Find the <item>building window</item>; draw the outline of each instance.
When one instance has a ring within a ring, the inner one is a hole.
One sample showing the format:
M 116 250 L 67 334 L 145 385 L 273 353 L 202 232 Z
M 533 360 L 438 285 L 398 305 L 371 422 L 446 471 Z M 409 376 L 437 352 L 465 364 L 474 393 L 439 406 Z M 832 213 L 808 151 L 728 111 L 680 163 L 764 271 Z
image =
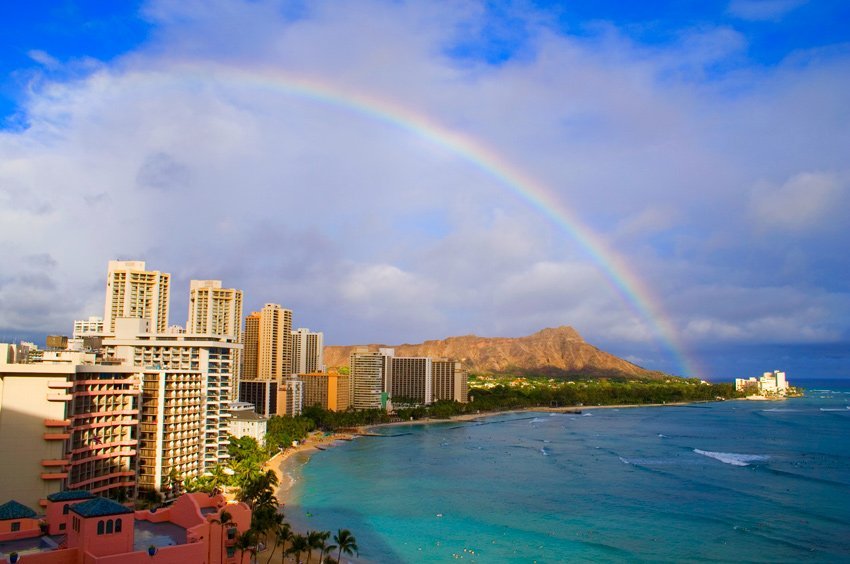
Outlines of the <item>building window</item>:
M 106 534 L 112 534 L 113 532 L 113 521 L 111 520 L 107 520 L 106 523 Z
M 118 518 L 115 522 L 115 532 L 119 534 L 122 530 L 122 519 Z
M 20 531 L 21 523 L 19 522 L 13 522 L 11 525 L 11 532 L 13 532 Z
M 69 504 L 65 504 L 63 507 L 63 515 L 68 514 L 70 505 Z
M 103 522 L 102 520 L 98 522 L 97 529 L 97 534 L 100 535 L 104 534 L 104 520 Z

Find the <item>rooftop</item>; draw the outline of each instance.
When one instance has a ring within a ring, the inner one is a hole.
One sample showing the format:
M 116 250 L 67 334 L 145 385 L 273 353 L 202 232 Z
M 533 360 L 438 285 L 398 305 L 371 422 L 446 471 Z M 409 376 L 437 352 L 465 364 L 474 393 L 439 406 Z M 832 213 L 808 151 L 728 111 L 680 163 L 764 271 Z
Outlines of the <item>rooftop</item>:
M 84 490 L 65 490 L 50 494 L 47 497 L 48 500 L 54 502 L 63 501 L 67 501 L 93 498 L 94 494 Z
M 92 499 L 72 506 L 70 510 L 84 517 L 98 517 L 134 513 L 132 510 L 114 501 L 100 497 L 96 497 Z
M 29 518 L 36 518 L 36 512 L 30 508 L 14 500 L 10 500 L 4 504 L 0 505 L 0 521 L 5 520 Z

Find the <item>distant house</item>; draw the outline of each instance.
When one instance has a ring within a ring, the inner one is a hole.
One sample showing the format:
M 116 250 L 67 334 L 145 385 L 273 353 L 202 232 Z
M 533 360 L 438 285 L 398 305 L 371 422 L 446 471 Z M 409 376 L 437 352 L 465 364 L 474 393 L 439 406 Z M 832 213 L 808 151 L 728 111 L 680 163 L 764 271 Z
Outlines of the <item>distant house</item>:
M 48 496 L 45 515 L 40 518 L 33 510 L 15 501 L 10 501 L 0 506 L 0 563 L 8 564 L 14 552 L 25 564 L 149 564 L 153 562 L 167 564 L 205 563 L 210 564 L 240 564 L 246 556 L 235 549 L 237 534 L 249 529 L 252 511 L 245 503 L 228 502 L 223 496 L 198 493 L 183 494 L 167 507 L 153 510 L 135 511 L 117 502 L 79 490 L 54 493 Z

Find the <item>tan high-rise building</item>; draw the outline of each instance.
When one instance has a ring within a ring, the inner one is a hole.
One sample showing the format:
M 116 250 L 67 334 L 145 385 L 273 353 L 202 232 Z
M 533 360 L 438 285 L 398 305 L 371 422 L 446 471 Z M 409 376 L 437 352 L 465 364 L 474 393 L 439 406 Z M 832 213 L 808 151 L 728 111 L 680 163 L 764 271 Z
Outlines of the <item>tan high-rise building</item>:
M 434 359 L 432 362 L 432 383 L 433 401 L 446 400 L 456 401 L 460 403 L 468 403 L 468 372 L 459 361 L 443 359 Z
M 190 280 L 190 294 L 186 333 L 198 335 L 206 335 L 232 337 L 238 343 L 242 342 L 241 324 L 243 295 L 241 290 L 222 288 L 221 280 Z M 230 387 L 230 399 L 235 400 L 238 395 L 238 383 L 241 376 L 241 350 L 234 350 L 233 377 Z
M 287 378 L 291 375 L 292 358 L 292 314 L 291 310 L 285 309 L 278 304 L 267 303 L 259 312 L 254 312 L 246 318 L 245 337 L 245 372 L 243 377 L 247 380 L 273 380 L 278 381 Z
M 170 274 L 145 270 L 145 261 L 109 261 L 105 298 L 104 321 L 104 331 L 110 335 L 115 329 L 115 320 L 119 318 L 134 318 L 147 319 L 150 323 L 151 332 L 165 333 L 168 326 Z
M 303 404 L 305 408 L 318 405 L 324 409 L 335 411 L 343 411 L 349 408 L 350 402 L 350 375 L 342 375 L 335 371 L 327 373 L 320 372 L 316 373 L 298 374 L 299 379 L 304 383 L 303 390 L 304 397 Z
M 243 360 L 242 365 L 241 380 L 258 380 L 259 331 L 261 315 L 260 312 L 254 312 L 245 318 L 244 339 L 244 347 L 242 355 Z
M 304 328 L 300 328 L 291 332 L 292 344 L 292 361 L 291 374 L 302 374 L 315 373 L 324 371 L 323 352 L 323 332 L 312 332 L 308 329 Z
M 192 334 L 224 336 L 234 337 L 239 343 L 241 341 L 242 300 L 243 295 L 241 290 L 222 288 L 221 280 L 191 280 L 188 319 L 185 332 Z

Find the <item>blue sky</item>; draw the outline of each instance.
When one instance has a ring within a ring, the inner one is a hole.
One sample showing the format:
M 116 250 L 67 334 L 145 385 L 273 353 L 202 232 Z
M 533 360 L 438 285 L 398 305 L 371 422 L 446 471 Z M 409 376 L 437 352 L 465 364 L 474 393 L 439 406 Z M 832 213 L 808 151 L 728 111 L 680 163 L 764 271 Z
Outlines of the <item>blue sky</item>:
M 457 153 L 352 110 L 285 92 L 261 78 L 277 73 L 309 79 L 345 96 L 358 94 L 401 107 L 473 140 L 543 186 L 651 289 L 652 298 L 704 375 L 729 377 L 793 365 L 802 377 L 850 373 L 850 306 L 847 215 L 850 207 L 850 120 L 846 101 L 850 96 L 850 3 L 834 1 L 734 0 L 723 2 L 395 2 L 372 0 L 328 2 L 151 0 L 147 2 L 35 2 L 4 5 L 0 22 L 0 241 L 7 264 L 0 276 L 0 336 L 68 332 L 73 319 L 99 313 L 107 259 L 136 258 L 173 275 L 171 321 L 184 324 L 188 279 L 217 278 L 246 292 L 246 311 L 272 301 L 294 309 L 296 325 L 325 331 L 329 343 L 380 342 L 394 344 L 461 334 L 520 336 L 547 326 L 573 325 L 592 343 L 648 367 L 682 372 L 663 335 L 612 288 L 607 276 L 565 231 Z

